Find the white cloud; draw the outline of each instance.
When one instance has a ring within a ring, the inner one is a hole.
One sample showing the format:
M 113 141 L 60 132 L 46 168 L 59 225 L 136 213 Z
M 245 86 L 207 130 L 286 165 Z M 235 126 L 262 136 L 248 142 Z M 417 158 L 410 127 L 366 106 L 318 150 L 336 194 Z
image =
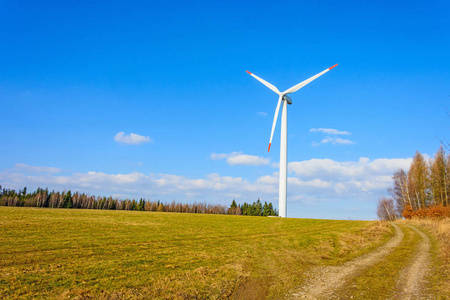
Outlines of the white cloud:
M 312 142 L 312 146 L 318 146 L 322 144 L 325 144 L 330 143 L 336 145 L 334 144 L 348 145 L 353 144 L 356 142 L 350 140 L 332 136 L 327 136 L 319 142 L 314 141 Z M 347 131 L 341 131 L 336 129 L 326 128 L 312 128 L 308 131 L 313 132 L 319 132 L 324 133 L 330 135 L 350 135 L 351 133 Z
M 133 133 L 129 133 L 131 134 L 127 135 L 122 131 L 120 132 L 119 132 L 114 136 L 114 140 L 119 143 L 126 144 L 138 144 L 152 142 L 154 141 L 148 136 L 143 136 Z
M 320 132 L 331 135 L 350 135 L 351 133 L 347 131 L 341 131 L 336 129 L 326 128 L 312 128 L 308 131 L 311 132 Z
M 355 144 L 355 142 L 348 139 L 345 139 L 333 137 L 327 136 L 327 137 L 323 139 L 319 142 L 315 142 L 315 141 L 312 142 L 312 146 L 318 146 L 322 144 L 326 144 L 328 143 L 335 144 L 339 144 L 346 145 Z
M 194 178 L 178 175 L 135 172 L 127 174 L 111 174 L 100 172 L 75 173 L 68 175 L 57 174 L 58 168 L 38 167 L 17 164 L 14 169 L 0 173 L 0 181 L 5 188 L 17 189 L 26 186 L 31 190 L 40 187 L 46 187 L 50 189 L 79 191 L 101 196 L 147 198 L 164 201 L 194 202 L 195 201 L 228 205 L 233 198 L 240 203 L 254 201 L 259 197 L 263 201 L 271 202 L 278 206 L 278 172 L 264 175 L 252 180 L 241 177 L 223 176 L 216 173 Z M 358 161 L 345 161 L 341 162 L 330 159 L 315 159 L 288 163 L 288 207 L 298 206 L 300 213 L 309 208 L 310 216 L 317 211 L 328 211 L 327 217 L 344 218 L 348 216 L 345 209 L 349 207 L 360 207 L 366 214 L 364 218 L 375 218 L 376 204 L 379 198 L 387 193 L 387 189 L 392 186 L 392 174 L 400 168 L 408 170 L 413 158 L 404 158 L 392 159 L 382 158 L 371 160 L 362 156 Z M 235 152 L 224 156 L 219 154 L 222 160 L 233 157 L 239 161 L 240 156 L 246 164 L 245 154 Z M 357 219 L 362 212 L 352 216 Z M 33 170 L 39 170 L 34 173 L 29 174 Z M 323 213 L 317 217 L 325 217 Z
M 270 163 L 270 159 L 252 155 L 238 154 L 234 155 L 232 155 L 227 158 L 227 163 L 230 165 L 240 165 L 257 166 L 266 165 Z
M 255 201 L 258 194 L 276 191 L 260 183 L 252 183 L 240 177 L 221 176 L 217 174 L 210 174 L 202 178 L 188 178 L 184 176 L 169 174 L 145 174 L 138 172 L 127 174 L 112 174 L 91 171 L 86 173 L 75 173 L 65 176 L 59 176 L 55 174 L 41 174 L 33 176 L 19 172 L 0 172 L 0 181 L 5 188 L 21 188 L 26 185 L 30 190 L 39 187 L 47 187 L 51 190 L 68 190 L 84 192 L 100 196 L 130 197 L 159 199 L 163 201 L 171 201 L 175 199 L 179 201 L 199 201 L 211 203 L 220 203 L 224 201 L 226 205 L 237 195 Z
M 18 163 L 14 165 L 16 169 L 21 170 L 27 172 L 31 172 L 36 173 L 41 172 L 58 173 L 62 170 L 60 168 L 41 166 L 32 166 L 20 163 Z
M 26 185 L 45 186 L 53 186 L 63 188 L 75 188 L 83 190 L 103 191 L 112 194 L 120 192 L 125 194 L 129 193 L 143 197 L 150 194 L 164 194 L 164 195 L 193 193 L 201 191 L 206 193 L 213 192 L 237 193 L 243 195 L 249 192 L 255 192 L 259 195 L 268 194 L 276 195 L 278 190 L 278 172 L 262 176 L 251 182 L 240 177 L 222 176 L 218 174 L 210 174 L 202 178 L 188 178 L 184 176 L 169 174 L 145 174 L 138 172 L 127 174 L 109 174 L 101 172 L 74 173 L 67 176 L 59 176 L 54 173 L 46 173 L 34 175 L 27 174 L 28 169 L 18 168 L 11 172 L 0 173 L 0 181 L 6 185 L 10 185 L 22 187 Z M 359 195 L 361 201 L 366 197 L 365 193 L 376 192 L 385 192 L 392 184 L 392 175 L 398 168 L 408 169 L 412 159 L 380 159 L 370 160 L 362 157 L 359 161 L 340 162 L 329 159 L 315 159 L 289 163 L 288 168 L 290 175 L 288 179 L 290 193 L 310 194 L 309 197 L 322 196 L 334 197 L 338 194 L 353 195 Z
M 334 144 L 353 144 L 356 142 L 347 139 L 337 138 L 336 138 L 331 142 Z
M 215 160 L 219 160 L 226 159 L 227 164 L 231 165 L 235 165 L 258 166 L 267 165 L 270 163 L 270 159 L 258 156 L 244 154 L 241 152 L 233 152 L 229 154 L 220 154 L 212 153 L 211 155 L 211 159 Z
M 211 159 L 214 160 L 220 160 L 225 159 L 230 155 L 228 154 L 220 154 L 212 153 L 211 155 Z
M 289 171 L 302 178 L 318 178 L 336 181 L 349 181 L 353 180 L 360 182 L 370 181 L 381 176 L 392 176 L 394 172 L 400 168 L 408 170 L 413 158 L 403 159 L 388 159 L 382 158 L 371 161 L 367 158 L 360 158 L 357 162 L 351 161 L 343 162 L 339 162 L 329 159 L 314 159 L 298 162 L 292 162 L 288 164 Z

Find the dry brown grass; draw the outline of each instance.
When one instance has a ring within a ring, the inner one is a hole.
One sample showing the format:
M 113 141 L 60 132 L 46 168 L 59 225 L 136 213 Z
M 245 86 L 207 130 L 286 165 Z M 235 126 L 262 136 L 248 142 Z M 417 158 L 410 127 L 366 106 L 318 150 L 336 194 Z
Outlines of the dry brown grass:
M 378 245 L 379 241 L 384 237 L 385 238 L 390 237 L 393 233 L 393 229 L 387 221 L 378 221 L 371 226 L 364 229 L 360 229 L 359 234 L 355 234 L 345 233 L 341 234 L 339 240 L 339 249 L 338 253 L 337 253 L 339 257 L 344 257 L 353 251 L 358 248 L 363 248 L 370 247 L 370 245 Z

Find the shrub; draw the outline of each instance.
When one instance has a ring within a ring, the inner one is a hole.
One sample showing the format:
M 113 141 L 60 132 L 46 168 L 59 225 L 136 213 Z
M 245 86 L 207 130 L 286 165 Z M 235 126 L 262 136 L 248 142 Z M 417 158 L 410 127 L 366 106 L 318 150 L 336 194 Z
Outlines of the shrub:
M 450 218 L 450 207 L 447 207 L 442 205 L 439 205 L 435 206 L 419 209 L 415 211 L 410 207 L 412 206 L 406 206 L 402 214 L 406 219 L 417 218 L 428 218 L 435 219 Z
M 414 211 L 410 205 L 406 205 L 402 214 L 406 219 L 411 219 L 414 213 Z

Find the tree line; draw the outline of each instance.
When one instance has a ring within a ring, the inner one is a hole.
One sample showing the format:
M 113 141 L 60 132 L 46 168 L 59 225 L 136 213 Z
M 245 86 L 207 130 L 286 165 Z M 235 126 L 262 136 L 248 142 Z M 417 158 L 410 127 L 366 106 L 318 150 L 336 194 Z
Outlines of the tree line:
M 393 187 L 388 190 L 391 194 L 390 198 L 384 197 L 379 200 L 377 211 L 378 217 L 385 220 L 394 220 L 401 217 L 410 218 L 415 216 L 422 217 L 428 216 L 433 217 L 450 217 L 450 154 L 446 154 L 445 149 L 441 146 L 432 159 L 426 160 L 421 153 L 417 151 L 407 172 L 401 169 L 397 170 L 393 176 Z
M 245 202 L 241 205 L 236 204 L 235 200 L 233 200 L 228 210 L 228 214 L 237 215 L 260 216 L 278 216 L 278 211 L 274 208 L 272 203 L 268 203 L 266 202 L 262 203 L 259 198 L 256 202 L 249 204 Z
M 99 209 L 108 210 L 122 210 L 143 211 L 166 212 L 189 213 L 216 214 L 250 215 L 255 216 L 262 216 L 277 215 L 276 211 L 273 207 L 271 203 L 262 205 L 259 199 L 251 205 L 246 203 L 239 205 L 233 200 L 231 206 L 227 207 L 223 205 L 202 203 L 195 202 L 190 204 L 186 203 L 178 203 L 174 201 L 170 202 L 152 201 L 142 198 L 138 200 L 134 199 L 123 199 L 113 198 L 112 196 L 106 197 L 95 196 L 77 192 L 73 193 L 70 190 L 61 192 L 57 191 L 50 191 L 47 189 L 39 188 L 29 193 L 26 187 L 18 190 L 2 188 L 0 184 L 0 206 L 36 207 L 49 208 Z
M 174 201 L 168 203 L 164 203 L 160 201 L 152 201 L 142 198 L 138 200 L 134 199 L 123 199 L 113 198 L 112 196 L 106 197 L 95 196 L 77 192 L 73 193 L 70 191 L 57 192 L 46 189 L 39 188 L 35 191 L 28 193 L 26 187 L 17 191 L 13 189 L 5 189 L 0 187 L 0 206 L 38 207 L 51 208 L 99 209 L 116 210 L 154 211 L 159 212 L 201 213 L 208 214 L 226 214 L 228 210 L 226 206 L 195 202 L 190 204 L 184 203 L 178 203 Z

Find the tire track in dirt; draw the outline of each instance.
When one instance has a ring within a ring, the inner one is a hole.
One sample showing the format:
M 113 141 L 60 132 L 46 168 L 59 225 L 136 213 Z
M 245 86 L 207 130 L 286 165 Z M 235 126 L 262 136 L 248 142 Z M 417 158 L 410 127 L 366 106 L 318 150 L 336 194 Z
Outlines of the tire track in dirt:
M 293 299 L 301 298 L 304 299 L 333 299 L 333 292 L 340 288 L 345 283 L 345 279 L 349 278 L 357 272 L 366 268 L 374 264 L 393 251 L 401 242 L 404 236 L 403 232 L 396 224 L 392 224 L 395 230 L 395 234 L 388 242 L 369 253 L 354 259 L 340 266 L 333 266 L 321 267 L 314 270 L 309 274 L 309 280 L 307 280 L 306 285 L 301 288 L 290 297 Z
M 412 259 L 412 263 L 405 269 L 401 271 L 399 279 L 397 283 L 397 289 L 395 293 L 394 299 L 426 299 L 424 293 L 425 279 L 427 272 L 430 268 L 430 251 L 431 245 L 428 236 L 416 228 L 410 225 L 407 225 L 421 237 L 421 241 L 417 247 L 416 253 Z

